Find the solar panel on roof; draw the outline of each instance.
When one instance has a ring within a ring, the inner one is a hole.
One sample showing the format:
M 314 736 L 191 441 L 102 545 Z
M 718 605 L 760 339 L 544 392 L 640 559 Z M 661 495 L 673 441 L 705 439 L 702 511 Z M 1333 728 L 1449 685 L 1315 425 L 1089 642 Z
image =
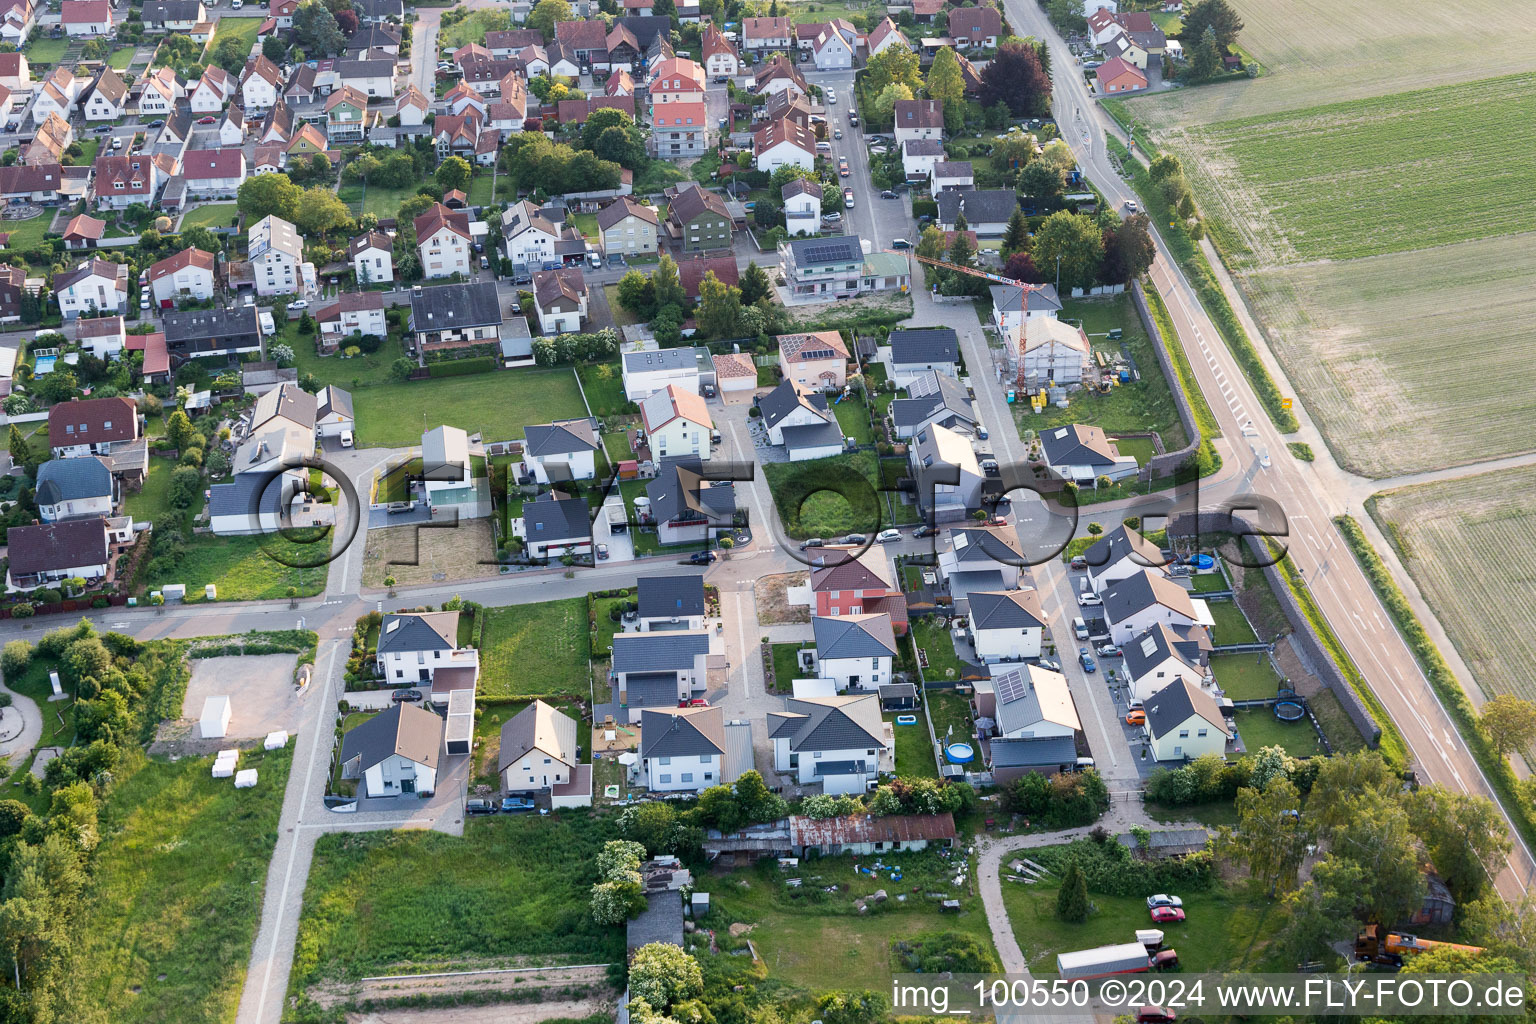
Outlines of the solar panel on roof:
M 1001 703 L 1010 703 L 1025 696 L 1026 688 L 1021 674 L 1016 671 L 1011 671 L 996 678 L 994 682 L 995 691 Z

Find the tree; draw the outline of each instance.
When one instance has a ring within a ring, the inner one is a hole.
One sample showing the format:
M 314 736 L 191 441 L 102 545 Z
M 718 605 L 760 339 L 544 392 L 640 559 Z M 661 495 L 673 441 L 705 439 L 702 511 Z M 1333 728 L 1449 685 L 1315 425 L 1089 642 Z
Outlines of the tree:
M 392 378 L 397 381 L 407 381 L 418 367 L 415 361 L 405 357 L 399 357 L 391 363 L 390 372 Z
M 685 307 L 687 300 L 686 293 L 680 281 L 677 265 L 669 254 L 663 253 L 659 258 L 656 268 L 652 275 L 651 280 L 656 308 L 660 310 L 668 306 Z
M 592 151 L 595 156 L 633 170 L 639 168 L 647 159 L 644 140 L 638 129 L 632 125 L 628 126 L 613 125 L 607 128 L 598 136 Z
M 1345 823 L 1352 811 L 1351 800 L 1365 791 L 1388 797 L 1399 790 L 1399 781 L 1384 760 L 1376 752 L 1364 750 L 1323 759 L 1309 793 L 1307 811 L 1322 830 L 1331 830 Z
M 350 210 L 329 187 L 315 186 L 303 191 L 292 221 L 303 235 L 324 235 L 333 229 L 350 223 L 351 215 Z
M 654 314 L 656 307 L 655 290 L 651 279 L 636 269 L 631 269 L 618 281 L 617 296 L 620 306 L 642 320 L 649 320 Z
M 237 195 L 237 206 L 248 222 L 254 222 L 270 215 L 291 221 L 295 218 L 303 190 L 293 183 L 286 174 L 276 173 L 249 177 L 240 185 Z
M 13 464 L 17 466 L 24 466 L 29 462 L 31 453 L 25 437 L 18 424 L 13 422 L 10 426 L 8 441 L 8 450 Z
M 757 770 L 749 770 L 738 777 L 734 785 L 734 793 L 742 812 L 749 823 L 765 823 L 777 820 L 787 814 L 787 807 L 783 798 L 771 792 Z
M 1128 284 L 1146 272 L 1156 257 L 1156 247 L 1150 235 L 1148 218 L 1142 214 L 1135 214 L 1119 223 L 1116 227 L 1106 230 L 1103 235 L 1104 256 L 1099 278 L 1106 284 Z
M 639 913 L 646 907 L 646 901 L 642 884 L 636 875 L 635 879 L 601 882 L 593 885 L 589 898 L 589 910 L 595 922 L 602 925 L 622 925 L 625 921 Z
M 358 31 L 359 23 L 357 14 L 349 9 L 341 9 L 333 12 L 339 29 L 343 35 L 349 38 Z
M 77 686 L 86 678 L 101 679 L 112 666 L 112 656 L 100 639 L 94 636 L 75 640 L 67 647 L 60 665 L 62 678 L 66 682 Z
M 1082 5 L 1070 0 L 1049 0 L 1046 9 L 1048 17 L 1052 24 L 1065 35 L 1080 34 L 1086 29 L 1086 20 L 1082 12 Z
M 448 156 L 438 167 L 434 177 L 436 184 L 445 192 L 455 189 L 467 191 L 470 186 L 473 171 L 469 163 L 460 156 Z
M 320 0 L 304 0 L 293 13 L 293 26 L 295 39 L 309 56 L 327 56 L 340 53 L 345 46 L 345 37 L 341 31 L 333 14 Z
M 619 818 L 619 831 L 626 837 L 641 845 L 652 854 L 665 852 L 670 848 L 673 832 L 677 826 L 675 812 L 670 804 L 664 801 L 651 801 L 627 807 Z
M 10 837 L 20 832 L 23 824 L 31 815 L 31 810 L 28 805 L 20 801 L 12 799 L 0 800 L 0 837 Z
M 269 60 L 280 65 L 287 61 L 289 45 L 278 36 L 274 34 L 266 37 L 262 43 L 262 54 Z
M 902 83 L 891 83 L 876 93 L 870 105 L 869 117 L 878 123 L 890 121 L 894 116 L 894 104 L 899 101 L 914 99 L 914 92 L 910 87 Z M 898 49 L 892 46 L 891 50 Z
M 1254 877 L 1272 893 L 1294 889 L 1299 868 L 1313 839 L 1310 827 L 1300 817 L 1301 797 L 1295 786 L 1287 779 L 1277 778 L 1265 788 L 1242 788 L 1237 795 L 1238 829 L 1225 839 L 1237 856 L 1245 861 Z
M 1169 178 L 1183 178 L 1182 166 L 1178 157 L 1169 153 L 1162 153 L 1153 159 L 1148 168 L 1148 174 L 1150 179 L 1155 182 L 1160 182 Z
M 1102 237 L 1095 223 L 1089 218 L 1065 211 L 1058 211 L 1046 219 L 1036 234 L 1032 250 L 1036 264 L 1047 274 L 1057 271 L 1061 289 L 1091 287 L 1097 275 L 1103 249 Z
M 1244 27 L 1243 22 L 1227 0 L 1200 0 L 1188 10 L 1182 20 L 1181 36 L 1185 39 L 1201 37 L 1209 30 L 1223 51 L 1231 47 Z
M 17 639 L 6 643 L 0 653 L 0 671 L 5 678 L 13 680 L 27 669 L 31 661 L 32 653 L 32 646 L 27 640 Z
M 891 84 L 902 84 L 914 92 L 923 86 L 919 55 L 901 46 L 891 46 L 868 59 L 865 72 L 865 84 L 870 93 L 877 94 Z
M 766 272 L 753 261 L 750 261 L 740 278 L 740 296 L 742 304 L 748 306 L 754 305 L 760 300 L 772 294 L 772 288 Z
M 1035 160 L 1024 167 L 1019 176 L 1018 189 L 1020 196 L 1030 201 L 1036 209 L 1045 211 L 1056 210 L 1061 204 L 1061 198 L 1065 190 L 1065 181 L 1061 171 L 1048 161 Z
M 1479 725 L 1488 737 L 1490 743 L 1500 756 L 1507 756 L 1511 751 L 1525 747 L 1536 737 L 1536 703 L 1508 694 L 1500 694 L 1485 703 L 1479 716 Z M 13 428 L 12 441 L 14 458 L 15 433 Z
M 953 50 L 946 46 L 937 52 L 927 75 L 926 87 L 929 97 L 942 102 L 946 131 L 952 135 L 963 129 L 965 108 L 964 98 L 965 88 L 963 75 L 957 58 Z
M 677 1003 L 696 998 L 703 994 L 703 976 L 700 962 L 680 947 L 670 943 L 656 942 L 642 946 L 636 951 L 629 968 L 629 988 L 632 999 L 643 1000 L 655 1010 L 663 1012 Z
M 567 0 L 540 0 L 529 13 L 524 24 L 527 28 L 536 29 L 544 35 L 546 42 L 553 41 L 556 23 L 573 20 L 573 11 Z
M 944 260 L 945 254 L 945 233 L 936 227 L 930 225 L 923 233 L 915 250 L 916 255 L 925 259 Z M 931 284 L 941 279 L 945 271 L 922 263 L 926 280 Z
M 1029 242 L 1027 221 L 1021 208 L 1015 208 L 1009 217 L 1000 246 L 1000 254 L 1006 262 L 1013 254 L 1027 250 Z
M 1410 824 L 1430 855 L 1430 859 L 1460 905 L 1475 899 L 1498 872 L 1500 864 L 1512 848 L 1505 822 L 1497 806 L 1486 798 L 1455 792 L 1432 785 L 1412 793 L 1407 802 Z
M 831 992 L 823 995 L 818 999 L 816 1016 L 826 1024 L 880 1024 L 887 1019 L 887 1003 L 883 996 L 872 990 Z
M 709 338 L 727 338 L 735 335 L 742 306 L 740 289 L 721 282 L 713 271 L 708 271 L 700 282 L 699 289 L 700 296 L 696 316 L 699 329 Z
M 1324 956 L 1333 956 L 1329 944 L 1355 931 L 1356 896 L 1364 883 L 1364 871 L 1361 866 L 1347 859 L 1329 855 L 1313 866 L 1310 879 L 1299 888 L 1284 897 L 1280 919 L 1285 923 L 1280 936 L 1280 943 L 1289 962 L 1299 964 Z
M 1421 904 L 1426 884 L 1421 870 L 1418 845 L 1405 810 L 1396 796 L 1367 791 L 1356 795 L 1348 801 L 1348 814 L 1343 824 L 1334 829 L 1328 845 L 1334 854 L 1354 861 L 1364 870 L 1365 884 L 1356 895 L 1357 905 L 1365 911 L 1368 919 L 1385 922 L 1401 920 Z
M 166 420 L 166 434 L 173 447 L 179 450 L 188 447 L 188 441 L 196 431 L 186 413 L 180 409 L 176 409 Z
M 1051 98 L 1051 83 L 1048 75 L 1042 66 L 1038 51 L 1027 41 L 1001 43 L 996 55 L 982 72 L 980 98 L 982 105 L 987 108 L 999 102 L 1005 103 L 1015 117 L 1037 116 L 1048 112 Z
M 1067 864 L 1057 898 L 1055 915 L 1061 920 L 1074 923 L 1081 923 L 1087 919 L 1089 912 L 1089 902 L 1085 875 L 1075 858 Z
M 1208 26 L 1201 35 L 1186 34 L 1184 38 L 1193 38 L 1197 40 L 1190 55 L 1188 77 L 1195 82 L 1209 81 L 1220 73 L 1222 66 L 1222 52 L 1214 30 Z
M 1007 259 L 1002 275 L 1026 283 L 1041 284 L 1046 283 L 1046 278 L 1037 268 L 1031 255 L 1026 252 L 1017 252 Z

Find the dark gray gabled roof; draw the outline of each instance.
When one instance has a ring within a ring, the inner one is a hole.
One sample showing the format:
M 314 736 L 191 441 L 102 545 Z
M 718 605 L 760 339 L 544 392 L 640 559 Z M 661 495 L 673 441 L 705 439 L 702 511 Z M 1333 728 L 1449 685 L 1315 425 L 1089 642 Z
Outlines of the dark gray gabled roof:
M 812 623 L 819 659 L 893 657 L 897 652 L 891 620 L 888 614 L 878 613 L 838 617 L 824 616 L 813 617 Z
M 698 573 L 671 576 L 645 577 L 638 580 L 637 595 L 638 613 L 642 618 L 665 617 L 687 617 L 703 615 L 705 611 L 704 579 Z
M 1219 706 L 1214 698 L 1203 690 L 1181 679 L 1156 692 L 1146 700 L 1144 709 L 1148 732 L 1155 739 L 1176 729 L 1193 716 L 1198 716 L 1229 738 L 1231 733 Z
M 197 310 L 165 313 L 161 321 L 163 333 L 169 346 L 204 340 L 261 336 L 256 306 L 249 306 L 215 310 Z
M 1074 764 L 1077 756 L 1074 736 L 1045 736 L 1043 737 L 997 738 L 990 741 L 991 767 L 995 768 L 1043 768 Z
M 973 426 L 977 421 L 972 403 L 965 389 L 956 378 L 929 370 L 908 386 L 909 398 L 893 400 L 890 411 L 896 424 L 915 426 L 932 420 L 941 424 L 962 420 Z
M 285 499 L 292 496 L 287 482 L 290 478 L 281 475 L 258 472 L 237 474 L 231 482 L 213 485 L 210 489 L 209 516 L 223 517 L 247 515 L 252 516 L 251 529 L 258 528 L 257 517 L 263 514 L 280 514 Z
M 677 706 L 679 687 L 676 671 L 630 673 L 626 678 L 624 694 L 624 707 L 629 708 L 671 708 Z
M 341 759 L 345 763 L 360 757 L 360 770 L 364 772 L 395 754 L 435 769 L 437 765 L 444 722 L 437 714 L 408 703 L 398 703 L 349 731 L 343 737 Z
M 834 420 L 815 424 L 787 427 L 783 428 L 782 433 L 786 449 L 790 452 L 801 450 L 835 447 L 840 449 L 844 443 L 844 436 L 838 423 Z
M 687 630 L 637 633 L 631 634 L 623 633 L 615 635 L 612 646 L 612 670 L 616 673 L 675 671 L 692 671 L 697 656 L 707 655 L 709 648 L 709 636 L 705 630 Z
M 1145 568 L 1162 568 L 1167 562 L 1157 545 L 1150 542 L 1140 533 L 1127 527 L 1122 523 L 1088 548 L 1084 554 L 1090 575 L 1096 577 L 1128 557 L 1135 556 L 1140 559 L 1132 563 Z
M 44 463 L 37 470 L 35 500 L 37 505 L 54 505 L 58 502 L 111 496 L 113 492 L 111 471 L 106 462 L 99 457 L 90 456 L 68 459 L 54 459 Z
M 951 538 L 957 562 L 981 562 L 985 565 L 996 562 L 1018 566 L 1022 564 L 1023 556 L 1022 547 L 1014 527 L 988 527 L 974 526 L 952 528 Z
M 691 518 L 702 518 L 711 523 L 722 524 L 730 522 L 736 509 L 734 487 L 730 482 L 704 480 L 701 460 L 695 457 L 663 460 L 657 476 L 646 484 L 646 493 L 651 503 L 651 513 L 657 523 L 669 522 L 689 513 Z
M 382 619 L 377 647 L 378 654 L 456 649 L 459 612 L 455 611 L 448 612 L 388 614 Z
M 498 768 L 503 771 L 533 749 L 538 749 L 570 766 L 578 764 L 578 724 L 576 720 L 541 700 L 536 700 L 502 725 L 498 758 Z
M 1144 570 L 1117 582 L 1102 592 L 1103 606 L 1110 623 L 1117 623 L 1143 609 L 1160 604 L 1194 621 L 1195 617 L 1189 592 L 1179 585 L 1148 570 Z
M 646 709 L 642 711 L 641 726 L 641 757 L 723 755 L 726 749 L 723 714 L 719 707 L 675 708 L 667 709 Z
M 317 394 L 317 417 L 322 418 L 333 413 L 341 415 L 349 419 L 354 419 L 353 400 L 351 393 L 332 385 L 328 385 Z
M 411 329 L 418 333 L 499 325 L 502 321 L 501 308 L 495 283 L 451 284 L 413 289 L 411 297 Z
M 823 238 L 802 238 L 790 239 L 785 243 L 793 255 L 794 262 L 798 267 L 834 263 L 863 262 L 862 240 L 856 234 Z
M 1097 427 L 1078 424 L 1071 424 L 1042 430 L 1039 435 L 1040 444 L 1047 463 L 1053 466 L 1081 465 L 1110 467 L 1115 464 L 1115 453 L 1103 431 Z
M 1019 312 L 1060 311 L 1062 305 L 1054 285 L 1049 283 L 1037 285 L 1028 284 L 1020 285 L 994 285 L 989 289 L 994 306 L 1002 312 Z M 1027 298 L 1027 310 L 1025 305 Z
M 1121 646 L 1124 658 L 1124 667 L 1128 678 L 1135 680 L 1172 657 L 1193 668 L 1200 668 L 1204 660 L 1197 642 L 1183 640 L 1163 623 L 1157 623 Z
M 581 419 L 525 426 L 525 450 L 529 455 L 538 456 L 577 453 L 585 451 L 595 451 L 598 446 L 597 438 L 589 420 Z
M 1043 627 L 1045 623 L 1039 592 L 1033 589 L 995 592 L 970 592 L 968 596 L 970 614 L 973 627 L 979 629 Z
M 826 397 L 818 391 L 805 391 L 798 387 L 794 381 L 786 380 L 761 398 L 758 405 L 765 426 L 771 429 L 797 409 L 808 408 L 825 420 L 831 416 Z
M 952 328 L 928 328 L 923 329 L 892 331 L 887 340 L 891 348 L 891 359 L 894 364 L 936 363 L 957 363 L 959 358 L 959 346 L 956 331 Z
M 592 533 L 589 506 L 584 500 L 553 491 L 524 504 L 522 511 L 527 542 L 553 542 L 590 538 Z
M 791 749 L 797 752 L 829 751 L 877 748 L 883 743 L 881 717 L 876 694 L 860 694 L 823 698 L 791 699 L 791 710 L 805 717 L 792 719 L 785 716 L 781 721 L 793 721 L 797 724 L 790 738 Z M 781 729 L 774 729 L 774 736 L 785 735 Z
M 963 211 L 967 221 L 974 229 L 976 225 L 1004 223 L 1009 220 L 1013 211 L 1020 208 L 1017 194 L 1011 190 L 949 190 L 940 193 L 935 197 L 939 210 L 939 223 L 944 224 L 955 224 L 957 214 Z

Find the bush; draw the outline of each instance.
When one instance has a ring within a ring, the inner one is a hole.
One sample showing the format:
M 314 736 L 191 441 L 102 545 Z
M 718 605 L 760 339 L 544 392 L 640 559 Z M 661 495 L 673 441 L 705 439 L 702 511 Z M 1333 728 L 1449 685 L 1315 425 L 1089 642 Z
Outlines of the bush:
M 1158 861 L 1140 861 L 1135 853 L 1101 830 L 1096 830 L 1098 838 L 1032 851 L 1032 858 L 1048 870 L 1064 877 L 1074 862 L 1083 874 L 1088 892 L 1125 897 L 1143 897 L 1157 893 L 1208 889 L 1215 878 L 1214 862 L 1210 853 L 1204 849 L 1181 858 Z
M 1093 822 L 1109 807 L 1108 790 L 1097 771 L 1091 769 L 1082 773 L 1059 774 L 1050 778 L 1034 773 L 1023 775 L 1003 792 L 1002 801 L 1005 810 L 1023 815 L 1052 829 L 1084 826 Z
M 17 639 L 6 643 L 0 653 L 0 671 L 7 680 L 14 679 L 29 667 L 33 651 L 32 645 L 26 640 Z
M 63 598 L 62 592 L 56 589 L 46 588 L 37 590 L 32 594 L 38 604 L 55 604 L 61 602 Z
M 11 613 L 13 618 L 30 618 L 34 613 L 34 609 L 32 605 L 25 602 L 21 602 L 11 607 Z
M 429 375 L 434 378 L 467 375 L 489 372 L 496 369 L 497 361 L 492 357 L 478 357 L 474 358 L 431 363 L 428 368 Z

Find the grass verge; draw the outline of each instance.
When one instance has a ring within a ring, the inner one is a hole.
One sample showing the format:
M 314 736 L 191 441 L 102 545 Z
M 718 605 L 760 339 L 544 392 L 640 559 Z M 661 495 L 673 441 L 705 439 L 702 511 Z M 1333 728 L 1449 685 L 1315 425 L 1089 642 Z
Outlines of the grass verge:
M 1192 368 L 1178 338 L 1165 304 L 1156 291 L 1143 289 L 1143 293 L 1159 333 L 1161 344 L 1175 370 L 1178 384 L 1190 407 L 1192 416 L 1200 433 L 1200 444 L 1195 454 L 1197 468 L 1201 476 L 1209 475 L 1220 468 L 1222 460 L 1214 445 L 1214 438 L 1222 435 L 1213 413 L 1196 379 Z

